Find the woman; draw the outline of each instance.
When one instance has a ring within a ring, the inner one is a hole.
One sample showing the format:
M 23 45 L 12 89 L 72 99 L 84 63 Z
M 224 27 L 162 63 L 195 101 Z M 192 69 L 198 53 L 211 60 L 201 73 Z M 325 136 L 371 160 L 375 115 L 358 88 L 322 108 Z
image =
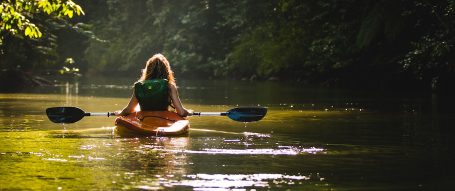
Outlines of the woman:
M 162 54 L 155 54 L 148 60 L 140 78 L 139 81 L 134 84 L 134 89 L 133 94 L 127 106 L 122 110 L 114 112 L 118 115 L 124 116 L 134 112 L 135 109 L 138 103 L 143 111 L 168 111 L 169 106 L 173 107 L 180 116 L 186 116 L 190 114 L 190 111 L 184 108 L 180 100 L 172 70 L 168 61 Z

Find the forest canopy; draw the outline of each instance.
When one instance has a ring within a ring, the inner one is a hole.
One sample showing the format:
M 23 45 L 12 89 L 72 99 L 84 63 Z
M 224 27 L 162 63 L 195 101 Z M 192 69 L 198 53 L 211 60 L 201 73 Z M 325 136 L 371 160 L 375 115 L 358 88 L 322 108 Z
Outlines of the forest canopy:
M 326 0 L 318 1 L 296 0 L 186 0 L 182 1 L 146 0 L 125 1 L 119 0 L 70 1 L 58 0 L 47 0 L 48 4 L 61 6 L 50 13 L 36 1 L 28 0 L 18 1 L 9 0 L 2 2 L 1 45 L 1 69 L 17 68 L 46 71 L 59 69 L 71 58 L 85 76 L 114 73 L 136 76 L 148 57 L 159 52 L 168 57 L 174 70 L 180 78 L 217 79 L 276 79 L 323 85 L 361 84 L 369 86 L 415 86 L 427 86 L 450 83 L 455 73 L 454 55 L 455 0 L 418 0 L 414 1 L 398 0 L 363 1 L 359 0 Z M 27 20 L 15 19 L 11 28 L 6 27 L 10 21 L 4 19 L 4 14 L 13 15 L 8 7 L 13 2 L 24 2 L 22 13 Z M 71 17 L 75 14 L 82 15 L 85 11 L 85 16 L 73 18 L 69 21 L 55 18 Z M 39 34 L 33 24 L 44 34 L 37 40 L 24 37 L 38 38 Z M 30 2 L 35 8 L 27 8 Z M 52 20 L 47 14 L 54 15 Z M 17 25 L 20 21 L 23 26 Z

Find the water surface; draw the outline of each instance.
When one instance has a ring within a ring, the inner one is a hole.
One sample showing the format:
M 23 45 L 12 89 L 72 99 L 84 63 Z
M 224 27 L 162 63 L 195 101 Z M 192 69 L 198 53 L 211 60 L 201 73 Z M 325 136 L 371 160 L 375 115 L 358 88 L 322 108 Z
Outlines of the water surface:
M 454 179 L 452 162 L 454 113 L 449 102 L 434 96 L 407 95 L 390 93 L 380 95 L 369 92 L 288 86 L 273 82 L 204 82 L 192 81 L 180 83 L 180 95 L 186 107 L 199 111 L 225 111 L 236 106 L 266 106 L 270 111 L 262 121 L 246 124 L 232 121 L 225 117 L 190 117 L 191 124 L 190 135 L 182 137 L 156 137 L 122 138 L 115 134 L 112 117 L 87 117 L 74 124 L 52 124 L 43 113 L 47 107 L 60 106 L 77 106 L 89 112 L 104 112 L 122 109 L 131 94 L 130 85 L 83 81 L 60 84 L 61 86 L 35 89 L 20 93 L 0 93 L 0 189 L 79 190 L 99 189 L 182 190 L 344 190 L 434 190 L 450 188 Z

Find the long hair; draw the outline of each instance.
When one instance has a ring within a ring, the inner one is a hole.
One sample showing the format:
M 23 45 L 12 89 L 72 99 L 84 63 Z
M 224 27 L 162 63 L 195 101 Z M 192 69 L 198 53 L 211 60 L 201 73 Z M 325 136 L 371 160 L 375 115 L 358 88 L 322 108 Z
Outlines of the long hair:
M 171 84 L 176 85 L 174 77 L 173 72 L 171 69 L 169 62 L 162 54 L 155 54 L 146 62 L 146 66 L 139 80 L 140 81 L 155 79 L 165 79 L 167 80 L 169 84 Z

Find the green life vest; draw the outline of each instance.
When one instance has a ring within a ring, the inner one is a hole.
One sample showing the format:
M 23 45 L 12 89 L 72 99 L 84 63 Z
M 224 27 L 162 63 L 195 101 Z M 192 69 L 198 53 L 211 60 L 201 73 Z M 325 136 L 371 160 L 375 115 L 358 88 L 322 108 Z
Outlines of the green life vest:
M 168 81 L 164 79 L 154 79 L 152 80 L 147 80 L 140 82 L 136 82 L 134 85 L 134 92 L 142 111 L 167 111 L 170 104 Z

